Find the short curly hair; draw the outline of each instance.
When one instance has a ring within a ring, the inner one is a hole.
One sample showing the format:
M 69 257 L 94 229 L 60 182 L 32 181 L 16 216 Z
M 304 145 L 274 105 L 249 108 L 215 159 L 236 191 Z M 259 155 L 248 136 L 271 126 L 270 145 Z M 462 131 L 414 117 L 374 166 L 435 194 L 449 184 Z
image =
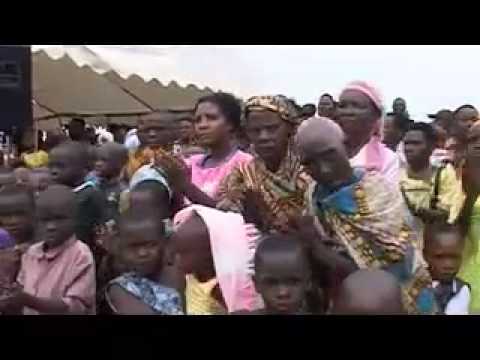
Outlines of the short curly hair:
M 208 102 L 217 105 L 221 112 L 229 123 L 231 124 L 234 130 L 236 130 L 240 127 L 241 121 L 242 110 L 240 102 L 234 95 L 227 93 L 221 92 L 217 92 L 200 98 L 197 102 L 195 108 L 195 112 L 200 104 Z

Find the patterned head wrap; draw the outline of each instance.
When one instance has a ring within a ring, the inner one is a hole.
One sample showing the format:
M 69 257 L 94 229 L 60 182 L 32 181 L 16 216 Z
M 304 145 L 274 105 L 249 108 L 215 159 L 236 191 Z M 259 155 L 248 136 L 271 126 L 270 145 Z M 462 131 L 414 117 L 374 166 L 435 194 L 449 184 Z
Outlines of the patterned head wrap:
M 252 111 L 263 111 L 267 110 L 272 111 L 276 113 L 285 121 L 293 125 L 298 125 L 299 119 L 299 114 L 291 100 L 282 95 L 278 95 L 274 96 L 257 96 L 250 98 L 247 102 L 245 111 L 247 115 Z

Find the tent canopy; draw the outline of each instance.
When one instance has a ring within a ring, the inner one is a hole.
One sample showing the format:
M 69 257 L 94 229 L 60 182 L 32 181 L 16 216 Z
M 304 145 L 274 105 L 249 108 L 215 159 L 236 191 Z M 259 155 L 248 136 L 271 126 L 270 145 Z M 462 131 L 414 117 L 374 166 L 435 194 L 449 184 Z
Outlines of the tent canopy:
M 155 109 L 171 110 L 176 112 L 191 111 L 199 97 L 212 93 L 210 88 L 200 89 L 193 85 L 182 87 L 173 82 L 165 86 L 155 79 L 145 82 L 140 76 L 132 75 L 125 79 L 112 70 L 101 73 L 98 63 L 85 61 L 81 68 L 66 52 L 60 58 L 54 59 L 42 50 L 33 53 L 32 58 L 33 106 L 33 113 L 40 129 L 49 129 L 53 127 L 57 127 L 61 119 L 65 120 L 75 116 L 83 116 L 87 122 L 97 124 L 106 124 L 113 121 L 117 123 L 133 125 L 141 114 L 146 114 Z M 101 63 L 104 70 L 106 65 Z

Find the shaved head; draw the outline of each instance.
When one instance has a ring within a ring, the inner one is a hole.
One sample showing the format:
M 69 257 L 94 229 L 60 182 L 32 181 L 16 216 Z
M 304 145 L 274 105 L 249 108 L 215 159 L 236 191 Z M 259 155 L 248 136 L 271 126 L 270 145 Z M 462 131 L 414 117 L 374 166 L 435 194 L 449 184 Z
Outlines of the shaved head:
M 338 296 L 334 304 L 333 314 L 373 315 L 401 314 L 405 313 L 402 302 L 402 294 L 400 285 L 396 278 L 391 274 L 387 272 L 379 270 L 360 270 L 347 277 L 343 282 L 340 288 Z

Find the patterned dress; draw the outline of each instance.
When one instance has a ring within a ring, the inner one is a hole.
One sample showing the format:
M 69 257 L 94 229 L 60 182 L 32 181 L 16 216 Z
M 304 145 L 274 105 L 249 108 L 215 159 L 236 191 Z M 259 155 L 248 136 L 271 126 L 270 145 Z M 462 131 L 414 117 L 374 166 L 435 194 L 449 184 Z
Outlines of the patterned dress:
M 252 162 L 238 166 L 225 180 L 219 187 L 217 209 L 243 213 L 243 202 L 245 198 L 245 193 L 250 190 L 261 195 L 267 207 L 260 210 L 267 230 L 286 231 L 290 220 L 302 212 L 305 207 L 305 193 L 311 179 L 304 171 L 297 156 L 289 149 L 277 172 L 274 173 L 268 170 L 263 160 L 257 154 Z
M 402 285 L 405 307 L 410 314 L 434 314 L 437 310 L 431 285 L 432 281 L 426 264 L 417 247 L 415 235 L 404 221 L 404 209 L 400 192 L 392 191 L 390 184 L 378 173 L 366 171 L 362 169 L 355 169 L 354 178 L 350 184 L 339 189 L 333 190 L 313 184 L 307 193 L 310 214 L 316 216 L 317 220 L 329 236 L 334 242 L 334 250 L 348 255 L 360 269 L 380 268 L 390 272 L 395 275 Z
M 111 281 L 105 292 L 105 298 L 113 312 L 118 313 L 109 298 L 108 293 L 108 288 L 113 285 L 117 285 L 152 308 L 156 312 L 160 315 L 183 315 L 181 296 L 179 294 L 175 289 L 163 286 L 146 278 L 141 277 L 134 273 L 127 273 Z

